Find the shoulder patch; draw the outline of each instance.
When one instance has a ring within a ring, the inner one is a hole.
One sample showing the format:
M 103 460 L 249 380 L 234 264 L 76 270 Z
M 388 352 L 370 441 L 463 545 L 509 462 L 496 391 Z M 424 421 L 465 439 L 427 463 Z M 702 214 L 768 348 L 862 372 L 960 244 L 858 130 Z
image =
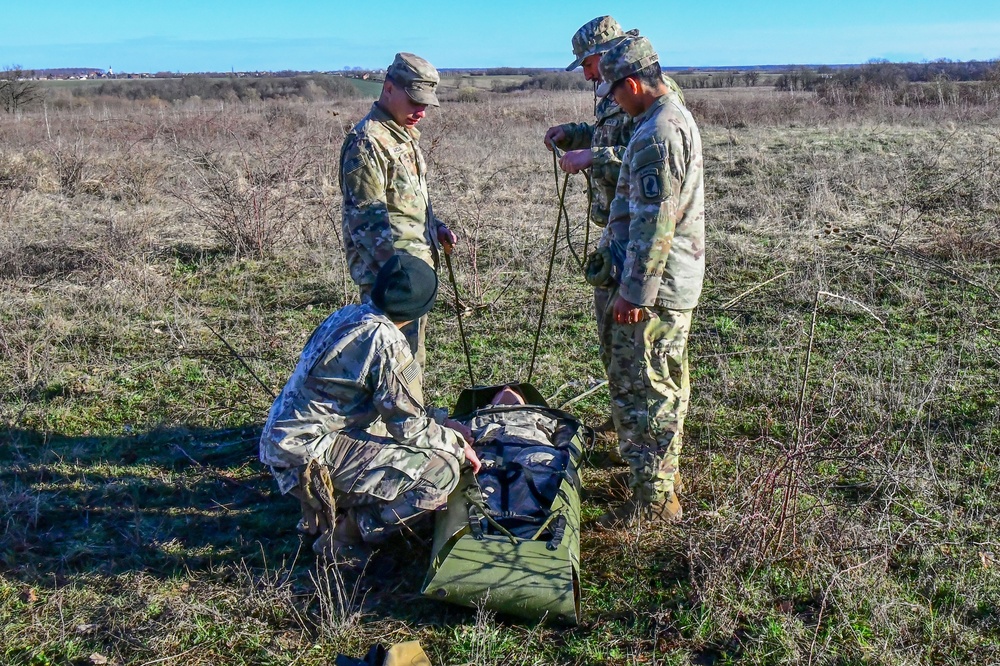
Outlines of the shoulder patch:
M 413 384 L 419 376 L 420 372 L 420 368 L 415 359 L 411 358 L 407 364 L 401 369 L 400 373 L 405 382 L 409 385 Z
M 643 195 L 646 199 L 657 200 L 662 197 L 659 174 L 655 170 L 644 173 L 640 176 L 641 180 L 641 186 Z

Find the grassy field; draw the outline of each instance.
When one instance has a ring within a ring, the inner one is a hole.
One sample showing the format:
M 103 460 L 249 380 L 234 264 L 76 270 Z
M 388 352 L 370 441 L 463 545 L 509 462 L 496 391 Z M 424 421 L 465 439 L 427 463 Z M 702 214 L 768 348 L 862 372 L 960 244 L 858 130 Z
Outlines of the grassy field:
M 281 496 L 255 457 L 261 423 L 313 326 L 356 294 L 344 270 L 336 162 L 344 132 L 370 103 L 125 105 L 0 117 L 0 576 L 0 662 L 12 664 L 328 664 L 340 652 L 361 657 L 370 643 L 419 639 L 434 664 L 959 664 L 1000 662 L 1000 524 L 995 499 L 1000 483 L 1000 172 L 997 108 L 906 109 L 829 107 L 804 94 L 688 92 L 705 145 L 709 272 L 691 338 L 693 392 L 683 459 L 685 520 L 654 531 L 600 531 L 588 523 L 625 493 L 605 439 L 586 458 L 583 543 L 583 623 L 573 628 L 537 626 L 440 604 L 418 596 L 430 553 L 418 538 L 400 539 L 360 580 L 321 569 L 294 531 L 298 503 Z M 436 212 L 461 234 L 456 264 L 478 383 L 525 379 L 556 209 L 552 162 L 540 139 L 551 124 L 586 119 L 593 106 L 590 94 L 492 94 L 485 91 L 472 103 L 446 104 L 421 123 Z M 558 406 L 603 379 L 587 287 L 563 240 L 533 383 Z M 446 407 L 468 382 L 449 287 L 431 317 L 427 396 Z M 584 243 L 585 189 L 580 177 L 570 179 L 571 241 L 578 254 Z M 602 388 L 570 408 L 591 425 L 607 417 L 607 392 Z

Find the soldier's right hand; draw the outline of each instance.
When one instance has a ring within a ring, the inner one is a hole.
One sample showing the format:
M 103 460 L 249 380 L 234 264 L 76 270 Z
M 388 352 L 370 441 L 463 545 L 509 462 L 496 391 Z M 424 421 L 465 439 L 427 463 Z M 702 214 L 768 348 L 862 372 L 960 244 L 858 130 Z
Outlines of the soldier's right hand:
M 547 148 L 551 151 L 556 147 L 559 142 L 563 141 L 566 137 L 565 131 L 563 130 L 561 126 L 555 126 L 548 129 L 545 135 L 544 142 Z
M 464 451 L 466 460 L 472 468 L 474 474 L 478 474 L 482 466 L 482 464 L 474 450 L 471 446 L 467 444 Z

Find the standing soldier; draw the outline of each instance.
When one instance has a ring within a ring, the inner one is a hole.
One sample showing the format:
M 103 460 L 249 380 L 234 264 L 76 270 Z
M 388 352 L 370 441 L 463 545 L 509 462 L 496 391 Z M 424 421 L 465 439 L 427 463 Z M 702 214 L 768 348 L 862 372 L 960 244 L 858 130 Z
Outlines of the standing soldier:
M 614 241 L 626 248 L 618 289 L 605 315 L 604 328 L 610 342 L 603 347 L 620 450 L 630 467 L 633 498 L 602 516 L 599 522 L 606 527 L 626 523 L 638 517 L 656 521 L 678 520 L 683 513 L 674 488 L 690 391 L 687 345 L 693 311 L 701 294 L 705 267 L 704 190 L 702 146 L 699 129 L 677 94 L 664 83 L 657 55 L 646 37 L 629 37 L 609 49 L 599 61 L 603 88 L 633 120 L 633 135 L 624 153 L 615 197 L 610 208 L 609 225 Z
M 590 221 L 604 229 L 596 252 L 588 258 L 587 279 L 594 287 L 594 305 L 599 339 L 602 349 L 608 344 L 603 327 L 604 315 L 616 286 L 625 252 L 624 244 L 616 243 L 608 227 L 610 204 L 614 197 L 621 166 L 621 159 L 633 131 L 633 121 L 612 98 L 598 89 L 599 100 L 595 107 L 595 123 L 568 123 L 549 128 L 543 141 L 550 150 L 554 147 L 566 151 L 559 161 L 560 167 L 569 174 L 589 169 L 592 198 Z M 601 16 L 586 23 L 573 35 L 572 46 L 576 59 L 566 69 L 570 71 L 581 65 L 586 80 L 597 84 L 601 79 L 599 64 L 602 54 L 627 37 L 636 35 L 637 31 L 624 32 L 619 23 L 610 16 Z M 663 78 L 670 88 L 680 94 L 679 87 L 668 77 Z M 600 430 L 612 430 L 614 426 L 610 419 Z
M 353 280 L 358 284 L 363 303 L 369 301 L 373 284 L 380 268 L 395 254 L 413 255 L 437 269 L 440 248 L 449 253 L 457 239 L 446 225 L 434 216 L 427 192 L 426 164 L 418 146 L 419 132 L 415 127 L 423 117 L 427 106 L 439 106 L 435 91 L 440 79 L 437 70 L 426 60 L 410 53 L 397 53 L 387 72 L 379 100 L 374 103 L 369 112 L 345 137 L 340 156 L 340 185 L 344 200 L 342 221 L 346 257 Z M 425 362 L 424 343 L 427 319 L 425 314 L 402 331 L 421 370 Z

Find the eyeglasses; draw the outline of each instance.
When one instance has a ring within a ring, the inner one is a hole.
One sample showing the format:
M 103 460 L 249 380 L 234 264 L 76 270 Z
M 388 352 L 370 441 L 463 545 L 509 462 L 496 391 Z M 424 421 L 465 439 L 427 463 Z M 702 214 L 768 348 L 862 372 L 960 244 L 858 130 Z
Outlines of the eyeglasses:
M 615 93 L 618 88 L 624 83 L 626 77 L 616 81 L 612 83 L 608 94 L 614 98 Z

